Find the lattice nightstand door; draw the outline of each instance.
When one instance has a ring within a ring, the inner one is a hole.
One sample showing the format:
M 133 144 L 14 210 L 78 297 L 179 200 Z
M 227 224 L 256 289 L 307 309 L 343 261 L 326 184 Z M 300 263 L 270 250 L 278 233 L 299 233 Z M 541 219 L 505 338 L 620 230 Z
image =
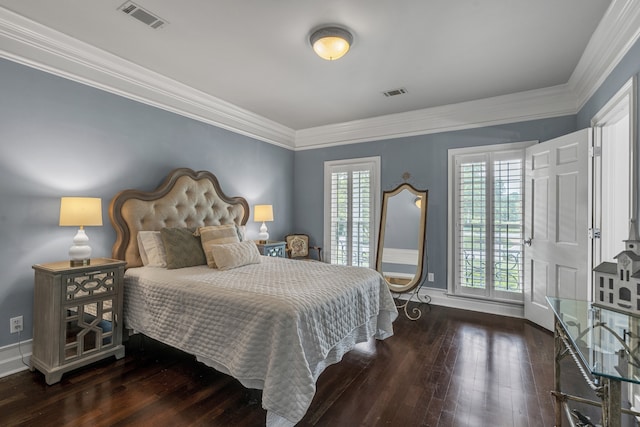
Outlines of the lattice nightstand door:
M 266 256 L 277 257 L 286 257 L 286 243 L 278 241 L 256 241 L 256 244 L 261 254 Z
M 55 263 L 34 265 L 35 275 L 33 353 L 31 359 L 31 370 L 37 369 L 45 374 L 47 385 L 59 382 L 63 373 L 113 355 L 118 359 L 124 357 L 124 348 L 121 343 L 122 339 L 122 281 L 125 262 L 102 258 L 91 260 L 91 266 L 70 267 L 68 261 Z

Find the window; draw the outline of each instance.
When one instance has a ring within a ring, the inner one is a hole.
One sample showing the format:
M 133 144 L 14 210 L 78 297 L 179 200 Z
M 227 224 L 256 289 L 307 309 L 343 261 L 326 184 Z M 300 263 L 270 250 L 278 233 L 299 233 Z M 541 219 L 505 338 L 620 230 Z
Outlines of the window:
M 374 266 L 376 236 L 377 228 L 375 224 L 378 216 L 378 195 L 380 191 L 379 182 L 380 161 L 379 157 L 365 158 L 325 162 L 324 176 L 325 180 L 324 246 L 327 261 L 333 264 L 370 267 Z
M 524 180 L 524 148 L 532 143 L 516 143 L 505 145 L 449 150 L 449 190 L 450 198 L 449 245 L 452 260 L 449 264 L 450 290 L 453 294 L 506 301 L 523 301 L 523 272 Z

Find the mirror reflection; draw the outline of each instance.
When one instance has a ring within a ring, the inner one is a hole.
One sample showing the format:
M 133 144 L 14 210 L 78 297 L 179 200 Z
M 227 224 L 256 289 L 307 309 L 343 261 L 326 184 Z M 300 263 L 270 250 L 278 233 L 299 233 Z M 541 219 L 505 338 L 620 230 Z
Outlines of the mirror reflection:
M 418 190 L 409 184 L 405 183 L 392 190 L 383 192 L 382 210 L 377 257 L 376 268 L 384 277 L 391 291 L 399 293 L 409 291 L 420 283 L 422 276 L 422 266 L 425 241 L 428 192 Z

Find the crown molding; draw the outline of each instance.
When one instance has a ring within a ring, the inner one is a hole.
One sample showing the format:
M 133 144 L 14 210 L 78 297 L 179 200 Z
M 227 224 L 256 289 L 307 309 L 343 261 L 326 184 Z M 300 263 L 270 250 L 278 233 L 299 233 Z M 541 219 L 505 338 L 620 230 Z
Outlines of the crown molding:
M 23 17 L 0 6 L 0 56 L 31 67 L 162 109 L 288 149 L 294 148 L 294 131 L 287 127 L 140 66 Z
M 392 115 L 295 131 L 296 150 L 301 150 L 416 135 L 458 130 L 576 114 L 595 92 L 627 53 L 640 36 L 640 0 L 613 0 L 591 38 L 567 84 L 549 88 L 518 93 L 497 97 Z
M 565 84 L 554 87 L 517 93 L 467 102 L 360 120 L 301 130 L 296 132 L 296 149 L 301 150 L 386 139 L 459 130 L 569 115 L 576 113 L 576 98 Z
M 568 83 L 560 86 L 373 118 L 303 129 L 297 131 L 207 94 L 37 23 L 0 7 L 0 56 L 59 76 L 272 144 L 289 149 L 301 150 L 489 126 L 575 114 L 595 92 L 640 36 L 640 0 L 613 0 L 594 33 Z
M 582 108 L 627 53 L 640 36 L 640 2 L 636 0 L 613 0 L 592 36 L 568 83 L 569 88 L 576 94 L 578 110 Z

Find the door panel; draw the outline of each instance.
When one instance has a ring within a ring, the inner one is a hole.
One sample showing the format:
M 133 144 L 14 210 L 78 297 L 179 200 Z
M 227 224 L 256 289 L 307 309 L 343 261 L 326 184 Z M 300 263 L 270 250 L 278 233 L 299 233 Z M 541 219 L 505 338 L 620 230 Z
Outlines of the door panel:
M 574 298 L 577 292 L 577 287 L 579 286 L 578 279 L 579 275 L 577 270 L 569 266 L 557 265 L 556 269 L 557 271 L 556 278 L 557 276 L 556 285 L 557 283 L 556 292 L 556 296 L 563 298 Z
M 578 144 L 570 144 L 563 147 L 559 147 L 557 151 L 558 155 L 558 165 L 569 164 L 578 161 L 578 155 L 579 149 Z
M 565 244 L 573 245 L 577 244 L 577 224 L 575 220 L 577 213 L 576 211 L 578 204 L 577 196 L 578 192 L 578 176 L 574 172 L 573 174 L 561 175 L 557 177 L 558 188 L 557 193 L 557 203 L 559 210 L 563 214 L 557 216 L 557 242 Z
M 547 206 L 547 202 L 549 198 L 549 179 L 545 176 L 531 179 L 532 191 L 533 201 L 533 214 L 532 212 L 534 226 L 531 231 L 531 236 L 537 240 L 546 241 L 549 237 L 549 218 Z
M 587 300 L 590 276 L 587 272 L 588 260 L 588 220 L 589 216 L 588 191 L 588 172 L 590 129 L 585 129 L 568 135 L 527 148 L 526 155 L 525 237 L 530 240 L 530 246 L 525 246 L 525 265 L 531 266 L 530 273 L 525 275 L 525 317 L 549 330 L 553 329 L 553 316 L 545 299 L 546 295 Z
M 549 285 L 548 278 L 549 277 L 548 270 L 548 263 L 543 261 L 531 260 L 531 283 L 536 283 L 536 287 L 535 291 L 530 293 L 531 299 L 531 304 L 534 304 L 538 306 L 545 307 L 547 303 L 545 298 L 548 292 Z M 537 282 L 533 282 L 533 277 L 537 278 Z

